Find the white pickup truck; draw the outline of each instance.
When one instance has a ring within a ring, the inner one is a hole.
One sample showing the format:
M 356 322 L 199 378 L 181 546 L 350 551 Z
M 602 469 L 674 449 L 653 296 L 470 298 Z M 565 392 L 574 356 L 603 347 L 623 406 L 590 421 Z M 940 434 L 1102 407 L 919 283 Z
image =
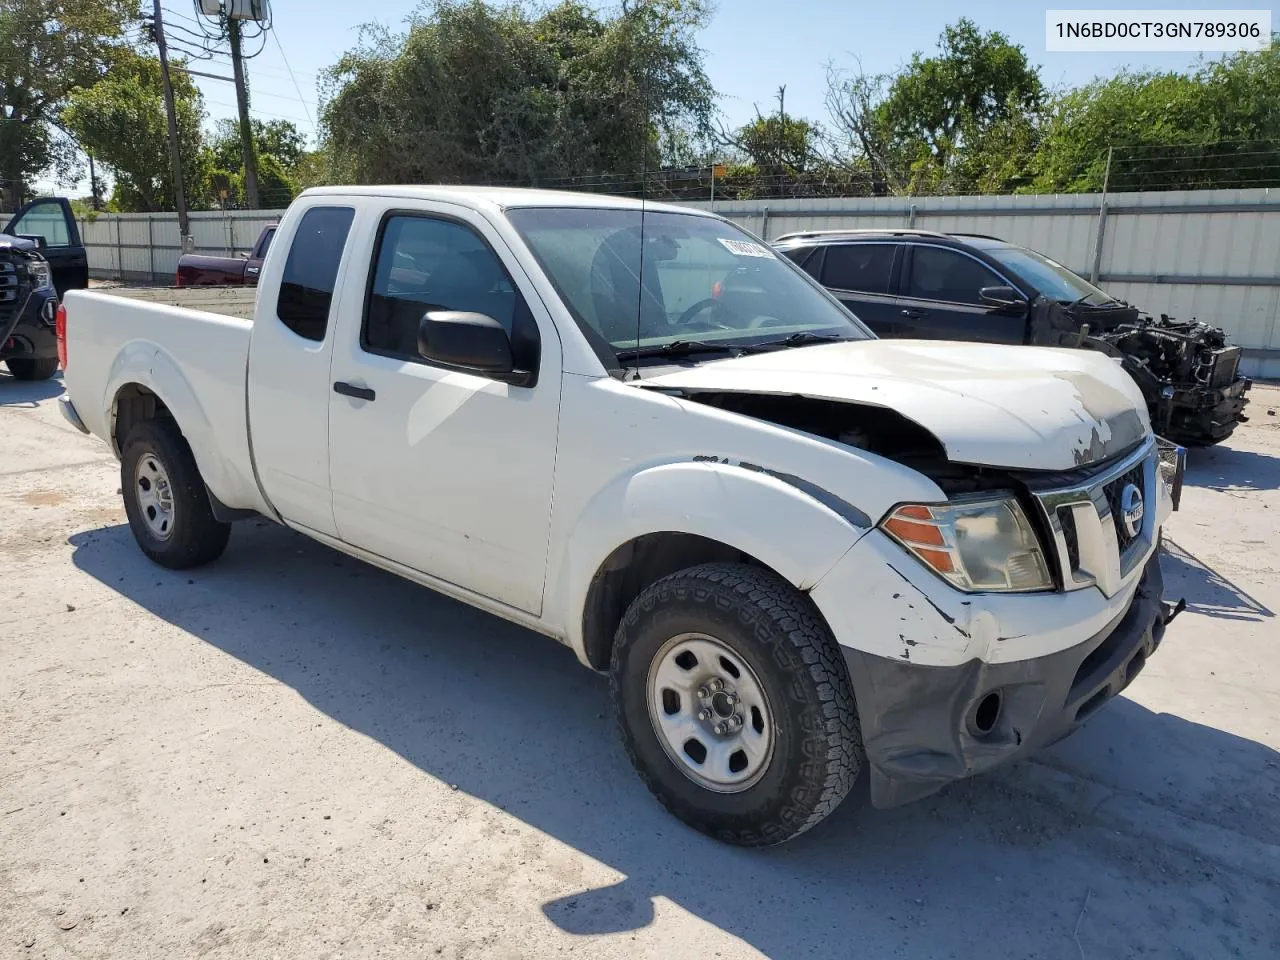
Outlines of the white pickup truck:
M 676 817 L 727 842 L 756 846 L 790 839 L 830 814 L 868 764 L 873 802 L 893 806 L 1062 738 L 1129 683 L 1161 640 L 1170 608 L 1162 602 L 1157 542 L 1172 496 L 1139 389 L 1115 361 L 1086 351 L 879 339 L 799 269 L 729 221 L 695 210 L 584 194 L 444 187 L 310 189 L 289 208 L 265 262 L 251 319 L 214 296 L 196 310 L 91 291 L 69 293 L 58 323 L 70 422 L 108 442 L 121 459 L 123 501 L 139 547 L 158 564 L 181 569 L 217 559 L 236 519 L 255 514 L 569 645 L 584 665 L 609 674 L 621 739 L 642 780 Z

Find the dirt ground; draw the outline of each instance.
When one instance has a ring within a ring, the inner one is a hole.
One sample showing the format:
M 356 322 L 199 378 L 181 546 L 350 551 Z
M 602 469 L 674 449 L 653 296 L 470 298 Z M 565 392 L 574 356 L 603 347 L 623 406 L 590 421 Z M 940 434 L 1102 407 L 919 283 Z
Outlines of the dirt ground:
M 1251 423 L 1220 449 L 1193 452 L 1183 509 L 1168 527 L 1168 594 L 1189 604 L 1139 679 L 1084 730 L 1040 757 L 900 810 L 877 812 L 851 799 L 827 822 L 791 844 L 759 852 L 727 848 L 690 831 L 661 811 L 630 770 L 607 716 L 606 684 L 554 644 L 259 521 L 239 526 L 222 561 L 190 574 L 169 573 L 144 560 L 125 526 L 116 464 L 104 446 L 66 426 L 54 407 L 60 384 L 22 384 L 0 374 L 0 958 L 88 958 L 589 957 L 1123 958 L 1280 958 L 1280 453 L 1280 389 L 1255 389 Z

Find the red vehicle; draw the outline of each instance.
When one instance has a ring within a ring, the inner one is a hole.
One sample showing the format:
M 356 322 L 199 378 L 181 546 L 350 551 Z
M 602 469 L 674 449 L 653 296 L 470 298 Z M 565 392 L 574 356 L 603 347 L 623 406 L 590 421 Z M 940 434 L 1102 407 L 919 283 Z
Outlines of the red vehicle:
M 271 224 L 263 228 L 252 250 L 248 253 L 233 257 L 220 257 L 185 254 L 179 260 L 175 282 L 177 286 L 220 285 L 257 285 L 262 265 L 277 228 L 277 224 Z

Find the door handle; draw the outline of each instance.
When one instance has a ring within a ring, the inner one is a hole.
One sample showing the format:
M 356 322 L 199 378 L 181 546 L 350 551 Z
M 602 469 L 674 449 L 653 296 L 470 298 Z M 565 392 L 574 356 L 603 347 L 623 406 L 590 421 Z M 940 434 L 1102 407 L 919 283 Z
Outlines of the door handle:
M 376 392 L 370 388 L 357 386 L 343 381 L 338 381 L 333 384 L 333 389 L 335 393 L 354 398 L 368 401 L 372 401 L 376 399 Z
M 911 319 L 918 319 L 926 315 L 926 311 L 914 308 L 905 308 L 900 311 L 902 316 Z

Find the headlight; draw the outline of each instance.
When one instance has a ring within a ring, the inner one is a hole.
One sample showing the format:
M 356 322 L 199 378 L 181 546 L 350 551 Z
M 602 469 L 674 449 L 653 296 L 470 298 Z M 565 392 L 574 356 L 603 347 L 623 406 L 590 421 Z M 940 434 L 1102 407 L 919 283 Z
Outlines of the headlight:
M 1017 500 L 1009 495 L 940 504 L 909 504 L 898 507 L 881 523 L 882 529 L 929 568 L 959 589 L 970 592 L 987 591 L 1018 592 L 1050 589 L 1054 586 L 1038 538 Z
M 41 290 L 53 289 L 51 271 L 47 261 L 31 261 L 29 264 L 29 270 L 35 283 L 35 288 Z

